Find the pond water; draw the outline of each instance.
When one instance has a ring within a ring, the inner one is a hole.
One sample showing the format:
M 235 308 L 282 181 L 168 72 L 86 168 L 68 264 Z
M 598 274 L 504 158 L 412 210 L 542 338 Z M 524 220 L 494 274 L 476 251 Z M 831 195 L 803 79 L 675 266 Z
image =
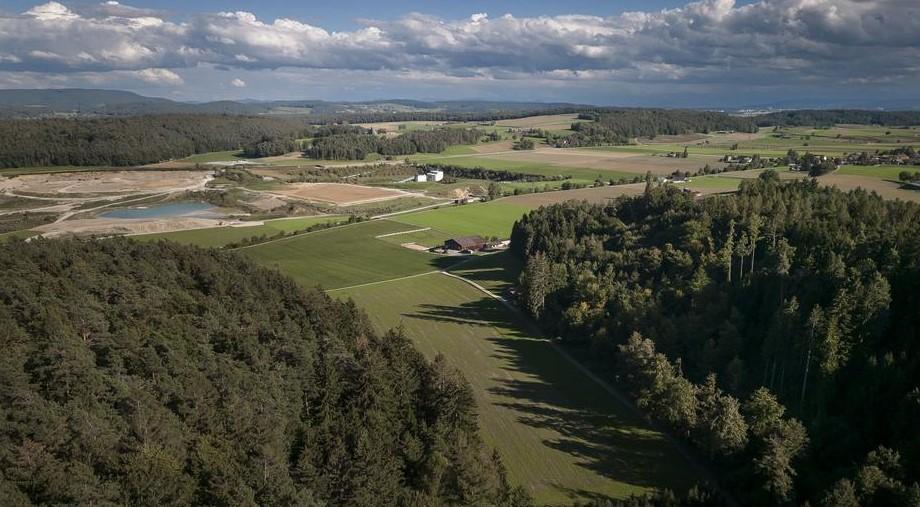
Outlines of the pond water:
M 220 217 L 222 215 L 214 211 L 216 207 L 210 204 L 202 202 L 191 202 L 175 202 L 145 207 L 125 208 L 104 212 L 100 216 L 104 218 L 139 219 L 181 217 L 212 218 Z

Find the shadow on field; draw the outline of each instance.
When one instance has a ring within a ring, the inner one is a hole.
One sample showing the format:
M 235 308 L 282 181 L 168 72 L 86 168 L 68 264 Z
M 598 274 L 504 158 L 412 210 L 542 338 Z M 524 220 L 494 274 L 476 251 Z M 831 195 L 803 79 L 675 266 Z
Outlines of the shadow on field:
M 546 340 L 524 332 L 532 324 L 492 299 L 484 297 L 458 306 L 423 305 L 419 312 L 405 315 L 414 318 L 502 328 L 503 334 L 488 338 L 492 345 L 493 357 L 501 369 L 514 372 L 513 376 L 496 372 L 491 375 L 493 385 L 488 390 L 495 398 L 494 404 L 512 410 L 519 421 L 531 427 L 539 429 L 545 445 L 571 456 L 576 464 L 613 480 L 640 487 L 665 488 L 683 492 L 693 484 L 693 478 L 684 462 L 666 439 L 648 429 L 640 418 L 572 365 Z M 595 492 L 570 490 L 557 483 L 556 488 L 575 498 L 605 498 Z

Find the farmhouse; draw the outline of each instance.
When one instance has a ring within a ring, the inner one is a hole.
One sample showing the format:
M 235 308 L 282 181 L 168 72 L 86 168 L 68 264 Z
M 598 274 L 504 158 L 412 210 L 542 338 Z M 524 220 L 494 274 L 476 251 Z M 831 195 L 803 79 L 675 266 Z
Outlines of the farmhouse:
M 418 174 L 413 178 L 417 182 L 438 182 L 443 180 L 444 176 L 444 172 L 441 170 L 431 170 L 423 174 Z
M 476 251 L 482 249 L 486 242 L 479 236 L 463 236 L 465 237 L 460 237 L 449 239 L 444 242 L 444 250 L 450 250 L 461 251 L 465 250 Z

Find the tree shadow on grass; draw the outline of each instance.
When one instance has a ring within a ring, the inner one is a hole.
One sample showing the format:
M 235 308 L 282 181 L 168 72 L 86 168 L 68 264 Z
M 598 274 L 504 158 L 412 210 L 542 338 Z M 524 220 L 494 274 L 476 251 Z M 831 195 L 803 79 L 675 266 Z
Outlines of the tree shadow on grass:
M 544 445 L 571 456 L 577 465 L 613 480 L 643 488 L 666 488 L 681 492 L 692 486 L 696 478 L 690 467 L 666 438 L 650 429 L 638 415 L 567 361 L 548 341 L 524 330 L 530 328 L 529 323 L 497 301 L 486 297 L 455 306 L 428 304 L 406 317 L 470 325 L 497 327 L 503 334 L 489 337 L 498 371 L 491 375 L 493 385 L 487 389 L 495 398 L 494 404 L 511 410 L 519 422 L 542 431 Z M 574 489 L 561 484 L 553 486 L 573 498 L 590 499 L 604 499 L 603 493 Z M 514 376 L 499 374 L 500 370 L 515 372 Z

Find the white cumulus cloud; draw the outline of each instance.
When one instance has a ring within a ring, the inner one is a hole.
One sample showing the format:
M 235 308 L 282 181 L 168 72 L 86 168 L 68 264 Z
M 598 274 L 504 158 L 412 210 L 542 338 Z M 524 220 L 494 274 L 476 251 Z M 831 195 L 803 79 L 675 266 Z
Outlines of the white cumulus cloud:
M 244 80 L 238 78 L 234 78 L 231 82 L 230 84 L 234 87 L 239 88 L 244 88 L 248 85 L 247 84 Z

